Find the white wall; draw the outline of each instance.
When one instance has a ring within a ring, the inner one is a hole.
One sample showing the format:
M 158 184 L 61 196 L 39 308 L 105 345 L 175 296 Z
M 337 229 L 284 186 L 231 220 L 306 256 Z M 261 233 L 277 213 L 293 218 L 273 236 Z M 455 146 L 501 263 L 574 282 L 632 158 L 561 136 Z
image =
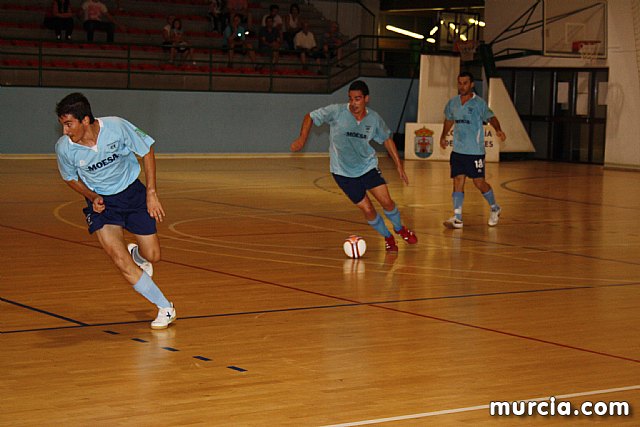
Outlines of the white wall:
M 635 0 L 609 0 L 608 23 L 609 48 L 608 53 L 609 73 L 608 106 L 605 154 L 605 166 L 640 169 L 640 85 L 633 23 L 632 4 Z

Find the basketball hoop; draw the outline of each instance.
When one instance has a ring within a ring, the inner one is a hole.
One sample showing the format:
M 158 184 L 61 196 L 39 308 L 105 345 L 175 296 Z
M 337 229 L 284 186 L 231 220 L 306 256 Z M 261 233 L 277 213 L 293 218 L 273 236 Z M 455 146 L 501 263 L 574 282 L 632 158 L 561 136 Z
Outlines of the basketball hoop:
M 585 40 L 583 41 L 579 41 L 573 42 L 572 46 L 572 50 L 579 53 L 580 57 L 588 63 L 593 64 L 599 56 L 599 49 L 601 42 L 597 40 Z
M 475 52 L 477 47 L 477 44 L 475 40 L 470 40 L 466 41 L 458 40 L 454 45 L 454 51 L 460 52 L 460 57 L 463 62 L 473 61 Z

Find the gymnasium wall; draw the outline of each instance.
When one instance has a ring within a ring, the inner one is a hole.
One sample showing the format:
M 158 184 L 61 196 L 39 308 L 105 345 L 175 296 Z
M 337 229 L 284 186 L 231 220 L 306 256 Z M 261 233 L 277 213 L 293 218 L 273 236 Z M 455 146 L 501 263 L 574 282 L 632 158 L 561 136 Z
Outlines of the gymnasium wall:
M 640 110 L 640 78 L 638 70 L 636 37 L 633 35 L 640 32 L 640 28 L 634 27 L 634 17 L 632 13 L 632 4 L 638 0 L 617 0 L 608 2 L 609 11 L 608 26 L 609 47 L 608 54 L 609 73 L 607 123 L 605 153 L 605 167 L 610 167 L 640 170 L 640 122 L 638 114 Z
M 132 91 L 84 89 L 80 90 L 90 99 L 95 117 L 114 115 L 126 118 L 150 134 L 157 142 L 156 149 L 157 153 L 252 153 L 288 153 L 290 144 L 299 134 L 301 122 L 306 112 L 333 103 L 347 102 L 347 86 L 331 94 L 206 93 L 202 92 Z M 55 115 L 55 104 L 74 89 L 0 87 L 0 113 L 3 123 L 0 127 L 0 154 L 52 154 L 61 130 Z M 369 107 L 380 113 L 394 133 L 410 83 L 409 79 L 366 78 L 372 95 Z M 313 128 L 305 152 L 327 153 L 329 130 L 327 125 Z M 417 82 L 414 82 L 401 128 L 404 133 L 404 122 L 417 120 Z

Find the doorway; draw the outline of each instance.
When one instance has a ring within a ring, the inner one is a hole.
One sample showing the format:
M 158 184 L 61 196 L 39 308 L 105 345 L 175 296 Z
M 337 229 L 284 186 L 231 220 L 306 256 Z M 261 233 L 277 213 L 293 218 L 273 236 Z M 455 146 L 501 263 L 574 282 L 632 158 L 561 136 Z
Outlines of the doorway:
M 502 78 L 516 108 L 536 150 L 533 158 L 544 160 L 598 164 L 604 164 L 606 117 L 606 93 L 608 78 L 608 69 L 602 68 L 585 69 L 501 68 L 497 72 Z

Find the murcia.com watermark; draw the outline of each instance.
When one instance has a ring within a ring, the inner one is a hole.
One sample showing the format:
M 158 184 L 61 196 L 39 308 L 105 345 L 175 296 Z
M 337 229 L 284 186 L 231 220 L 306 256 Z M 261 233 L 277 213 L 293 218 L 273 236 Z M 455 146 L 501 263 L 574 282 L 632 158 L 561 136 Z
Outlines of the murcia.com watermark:
M 501 401 L 490 402 L 489 408 L 491 416 L 531 416 L 535 415 L 542 416 L 628 416 L 631 414 L 631 408 L 628 402 L 624 401 L 596 402 L 587 401 L 575 406 L 571 402 L 565 401 L 557 401 L 555 397 L 551 397 L 547 400 L 511 401 L 513 402 Z

